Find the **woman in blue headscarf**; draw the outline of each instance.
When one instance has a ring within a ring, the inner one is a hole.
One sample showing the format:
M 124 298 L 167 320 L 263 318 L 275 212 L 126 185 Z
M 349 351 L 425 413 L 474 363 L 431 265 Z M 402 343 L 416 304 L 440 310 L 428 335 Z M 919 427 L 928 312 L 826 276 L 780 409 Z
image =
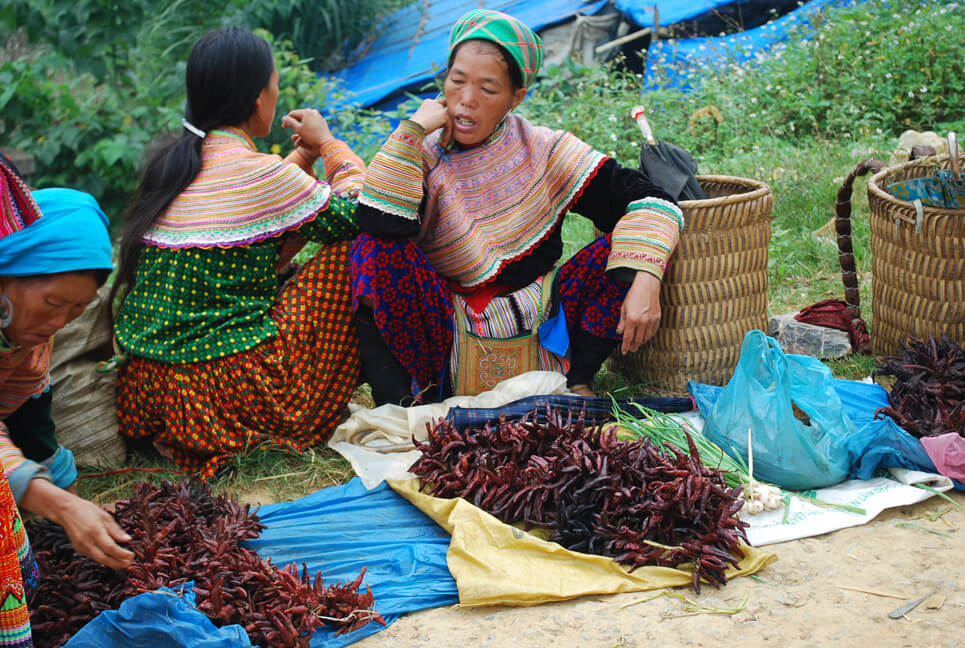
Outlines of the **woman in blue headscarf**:
M 61 524 L 77 551 L 109 567 L 120 568 L 128 566 L 134 555 L 117 544 L 130 539 L 106 511 L 68 490 L 77 477 L 71 452 L 57 444 L 51 413 L 49 365 L 53 334 L 85 311 L 112 269 L 110 241 L 107 230 L 107 218 L 91 195 L 70 189 L 46 189 L 30 193 L 13 167 L 0 157 L 0 464 L 18 507 Z

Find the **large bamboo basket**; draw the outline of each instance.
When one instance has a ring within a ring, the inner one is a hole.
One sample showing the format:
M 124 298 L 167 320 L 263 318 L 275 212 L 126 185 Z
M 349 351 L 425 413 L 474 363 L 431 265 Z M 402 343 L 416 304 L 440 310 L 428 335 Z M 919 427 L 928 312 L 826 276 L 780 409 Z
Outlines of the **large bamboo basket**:
M 886 192 L 891 183 L 913 178 L 931 176 L 937 168 L 949 169 L 950 157 L 945 155 L 929 157 L 884 169 L 868 180 L 872 257 L 872 344 L 875 355 L 892 355 L 898 352 L 900 342 L 910 335 L 923 338 L 945 334 L 960 344 L 965 344 L 965 209 L 946 209 L 923 206 L 920 220 L 913 204 L 899 199 Z
M 728 176 L 705 175 L 697 177 L 709 198 L 680 202 L 685 221 L 681 237 L 664 278 L 661 291 L 662 318 L 658 333 L 636 353 L 625 356 L 615 352 L 611 366 L 632 380 L 646 384 L 654 393 L 685 394 L 687 380 L 722 385 L 729 380 L 736 366 L 743 337 L 751 329 L 767 329 L 767 266 L 773 196 L 769 185 L 750 179 Z

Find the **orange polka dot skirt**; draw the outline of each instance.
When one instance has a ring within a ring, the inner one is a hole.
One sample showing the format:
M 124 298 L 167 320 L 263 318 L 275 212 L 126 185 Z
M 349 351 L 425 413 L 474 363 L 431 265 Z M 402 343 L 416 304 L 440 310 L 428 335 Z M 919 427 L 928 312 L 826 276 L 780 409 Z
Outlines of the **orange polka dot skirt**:
M 360 365 L 357 336 L 352 316 L 348 261 L 351 241 L 324 246 L 283 289 L 269 314 L 278 327 L 278 335 L 246 351 L 204 362 L 170 363 L 135 357 L 121 369 L 118 382 L 118 414 L 121 433 L 130 438 L 152 438 L 158 448 L 184 468 L 207 480 L 233 455 L 259 446 L 272 445 L 300 450 L 326 442 L 338 423 L 357 383 Z

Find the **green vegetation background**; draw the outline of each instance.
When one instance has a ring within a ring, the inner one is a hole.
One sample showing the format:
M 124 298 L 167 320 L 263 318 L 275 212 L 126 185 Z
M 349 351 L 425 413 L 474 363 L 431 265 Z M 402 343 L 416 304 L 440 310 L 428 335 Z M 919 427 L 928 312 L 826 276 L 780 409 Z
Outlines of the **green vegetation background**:
M 642 77 L 623 71 L 619 64 L 591 68 L 572 63 L 547 69 L 520 109 L 535 123 L 568 130 L 627 165 L 636 166 L 642 140 L 628 110 L 643 100 L 657 136 L 692 150 L 702 173 L 741 175 L 769 183 L 775 196 L 769 266 L 771 313 L 787 312 L 843 293 L 834 242 L 814 234 L 833 217 L 834 194 L 854 164 L 873 155 L 887 160 L 904 130 L 965 131 L 965 12 L 961 3 L 933 0 L 902 2 L 870 0 L 855 7 L 812 14 L 813 35 L 774 50 L 766 58 L 708 73 L 689 93 L 663 89 L 642 95 Z M 161 5 L 143 0 L 2 0 L 0 8 L 0 143 L 34 154 L 39 168 L 32 181 L 38 186 L 67 185 L 91 192 L 115 220 L 132 191 L 144 151 L 158 134 L 178 127 L 183 108 L 183 66 L 191 43 L 206 30 L 226 23 L 266 28 L 262 33 L 273 42 L 282 86 L 277 115 L 304 105 L 319 106 L 337 132 L 368 160 L 389 132 L 391 116 L 350 107 L 348 90 L 313 72 L 319 68 L 331 69 L 364 52 L 369 27 L 406 0 L 323 0 L 324 10 L 305 14 L 296 1 L 176 0 Z M 279 474 L 309 475 L 308 488 L 345 478 L 344 465 L 328 456 L 292 457 L 272 451 L 241 459 L 225 480 L 236 474 L 246 485 L 263 478 L 269 487 L 280 487 Z M 864 303 L 870 303 L 870 248 L 864 183 L 855 186 L 854 240 Z M 570 215 L 564 229 L 569 254 L 592 239 L 590 222 Z M 868 376 L 872 359 L 853 358 L 830 364 L 837 374 L 850 377 Z M 288 133 L 278 128 L 259 146 L 275 152 L 287 150 Z M 598 387 L 641 391 L 605 373 L 598 378 Z

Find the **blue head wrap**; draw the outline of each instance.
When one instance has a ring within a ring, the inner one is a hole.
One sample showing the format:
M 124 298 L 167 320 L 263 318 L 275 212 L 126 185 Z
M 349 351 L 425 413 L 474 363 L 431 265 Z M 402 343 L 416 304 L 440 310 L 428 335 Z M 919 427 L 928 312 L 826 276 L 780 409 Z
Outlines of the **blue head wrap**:
M 112 250 L 107 228 L 108 219 L 91 194 L 64 188 L 52 188 L 31 192 L 43 216 L 29 225 L 0 239 L 0 276 L 27 276 L 85 270 L 112 269 Z

